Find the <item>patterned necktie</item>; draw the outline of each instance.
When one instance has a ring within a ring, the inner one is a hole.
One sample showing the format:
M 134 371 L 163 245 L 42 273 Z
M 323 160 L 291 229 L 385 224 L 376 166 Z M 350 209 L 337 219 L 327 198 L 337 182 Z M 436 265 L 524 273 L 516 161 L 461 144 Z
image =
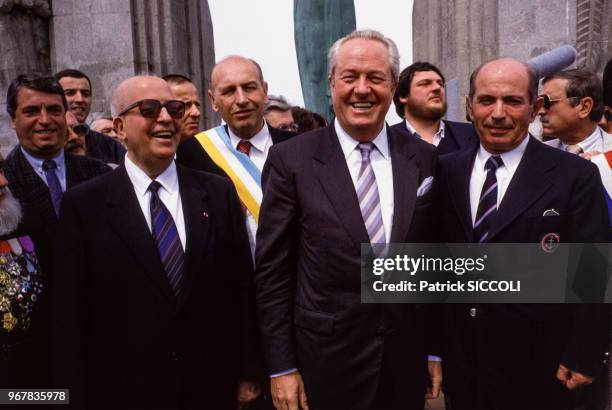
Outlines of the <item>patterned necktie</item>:
M 375 175 L 371 166 L 370 157 L 371 152 L 374 147 L 373 143 L 359 143 L 358 147 L 361 153 L 361 165 L 357 180 L 356 189 L 360 207 L 365 226 L 372 244 L 380 244 L 386 242 L 379 195 Z
M 247 156 L 250 156 L 250 152 L 252 145 L 251 141 L 245 140 L 240 140 L 240 141 L 237 146 L 237 150 Z M 246 207 L 244 203 L 240 199 L 240 204 L 243 214 L 246 215 L 247 208 Z
M 158 181 L 152 181 L 149 187 L 150 195 L 150 207 L 152 230 L 153 236 L 158 247 L 161 260 L 174 293 L 178 297 L 182 289 L 183 275 L 184 253 L 180 240 L 176 226 L 170 213 L 161 201 L 158 195 L 158 191 L 161 185 Z
M 565 150 L 570 153 L 580 155 L 578 154 L 582 154 L 584 152 L 582 148 L 577 144 L 573 144 L 575 145 L 570 145 L 566 146 Z
M 50 159 L 45 159 L 43 163 L 42 167 L 44 171 L 48 186 L 52 202 L 56 216 L 59 216 L 60 207 L 62 194 L 62 190 L 60 182 L 55 172 L 57 165 L 55 161 Z
M 497 211 L 497 185 L 496 170 L 504 164 L 500 156 L 491 156 L 487 161 L 485 165 L 487 172 L 486 178 L 482 189 L 478 206 L 473 230 L 475 239 L 480 243 L 486 242 L 491 228 L 494 217 Z

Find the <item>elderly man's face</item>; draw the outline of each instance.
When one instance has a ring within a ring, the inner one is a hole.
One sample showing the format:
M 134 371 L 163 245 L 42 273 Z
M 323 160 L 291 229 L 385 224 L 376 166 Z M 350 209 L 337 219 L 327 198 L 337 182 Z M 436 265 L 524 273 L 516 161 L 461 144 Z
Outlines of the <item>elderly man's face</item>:
M 20 144 L 27 152 L 36 157 L 45 159 L 55 157 L 65 145 L 67 128 L 62 96 L 58 94 L 52 94 L 35 90 L 22 86 L 18 91 L 15 117 L 11 119 L 11 125 L 17 135 Z
M 529 98 L 529 80 L 526 68 L 516 60 L 508 59 L 500 59 L 483 66 L 475 80 L 475 91 L 472 99 L 467 99 L 468 111 L 484 148 L 492 154 L 507 152 L 518 146 L 528 134 L 528 126 L 534 119 L 537 112 L 537 106 Z
M 62 87 L 70 109 L 79 123 L 84 123 L 90 111 L 92 102 L 92 94 L 87 78 L 62 77 L 59 81 Z
M 95 131 L 102 133 L 111 137 L 117 140 L 117 136 L 114 130 L 113 126 L 113 122 L 111 119 L 103 118 L 98 118 L 91 124 L 91 128 Z
M 213 87 L 208 93 L 213 110 L 219 113 L 233 132 L 241 138 L 247 139 L 252 137 L 263 127 L 264 110 L 267 97 L 267 84 L 262 82 L 256 67 L 251 61 L 241 58 L 230 58 L 214 68 L 211 78 Z
M 265 117 L 267 122 L 271 127 L 291 131 L 295 131 L 296 127 L 295 126 L 294 119 L 291 111 L 283 111 L 276 109 L 272 109 L 267 113 Z
M 129 158 L 137 164 L 143 171 L 165 169 L 173 160 L 180 137 L 178 131 L 180 124 L 181 118 L 172 118 L 166 107 L 161 107 L 158 114 L 151 118 L 143 116 L 139 107 L 135 107 L 115 119 L 115 127 L 118 134 L 126 143 Z M 125 88 L 121 98 L 123 102 L 121 109 L 123 110 L 131 104 L 144 100 L 156 100 L 162 103 L 176 100 L 169 86 L 164 80 L 154 77 L 138 77 L 130 80 L 129 85 Z
M 385 120 L 396 86 L 392 78 L 388 52 L 386 46 L 379 41 L 357 38 L 348 41 L 342 45 L 338 53 L 336 65 L 334 72 L 329 79 L 332 96 L 334 111 L 342 127 L 352 137 L 360 141 L 370 141 L 374 139 L 384 126 Z
M 86 155 L 85 136 L 89 130 L 87 125 L 79 123 L 72 112 L 68 111 L 66 114 L 67 130 L 67 138 L 65 147 L 66 151 L 74 155 L 84 156 Z
M 547 95 L 551 100 L 551 104 L 549 108 L 540 107 L 538 114 L 540 115 L 543 130 L 543 134 L 547 136 L 553 136 L 559 138 L 563 141 L 577 137 L 576 132 L 580 129 L 582 120 L 579 115 L 582 109 L 581 104 L 576 104 L 572 107 L 572 103 L 579 102 L 580 99 L 571 100 L 567 98 L 566 91 L 568 79 L 552 79 L 543 84 L 543 94 Z
M 173 93 L 177 99 L 183 101 L 185 104 L 185 114 L 182 120 L 180 132 L 182 140 L 193 137 L 200 130 L 201 104 L 199 95 L 195 85 L 189 82 L 184 82 L 179 84 L 172 83 L 170 86 Z

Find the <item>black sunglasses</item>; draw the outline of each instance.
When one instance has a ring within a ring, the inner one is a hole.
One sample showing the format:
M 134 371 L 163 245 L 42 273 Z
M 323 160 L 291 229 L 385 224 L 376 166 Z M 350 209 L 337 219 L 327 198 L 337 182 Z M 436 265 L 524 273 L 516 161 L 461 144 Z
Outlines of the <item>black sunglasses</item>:
M 138 107 L 141 115 L 146 118 L 157 118 L 163 106 L 165 108 L 170 116 L 175 119 L 180 119 L 184 116 L 185 108 L 184 102 L 177 100 L 169 100 L 163 103 L 158 100 L 152 99 L 144 99 L 135 102 L 126 107 L 118 116 L 122 116 L 134 108 Z
M 85 136 L 89 133 L 90 129 L 90 127 L 86 124 L 77 124 L 70 127 L 75 134 L 80 137 L 84 137 Z
M 566 100 L 571 100 L 576 99 L 581 97 L 568 97 L 556 99 L 552 99 L 547 95 L 545 94 L 538 97 L 543 100 L 543 107 L 546 109 L 550 109 L 554 102 L 555 103 L 559 101 Z

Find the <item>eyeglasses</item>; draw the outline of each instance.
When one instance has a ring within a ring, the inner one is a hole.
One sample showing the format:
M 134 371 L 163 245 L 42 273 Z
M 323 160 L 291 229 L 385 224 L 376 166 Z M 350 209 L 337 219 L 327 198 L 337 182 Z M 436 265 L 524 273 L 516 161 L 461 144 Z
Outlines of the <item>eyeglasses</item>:
M 550 108 L 553 104 L 554 103 L 564 100 L 569 100 L 578 99 L 582 97 L 570 97 L 555 99 L 551 99 L 551 97 L 545 94 L 537 97 L 543 101 L 543 107 L 546 109 L 550 109 Z
M 89 132 L 90 131 L 90 127 L 86 124 L 77 124 L 70 127 L 70 128 L 77 136 L 82 137 L 86 136 Z
M 294 131 L 294 132 L 298 130 L 298 125 L 294 123 L 290 123 L 292 124 L 280 124 L 278 127 L 278 129 L 289 131 Z
M 184 115 L 185 109 L 185 105 L 182 101 L 176 100 L 169 100 L 163 103 L 158 100 L 152 99 L 144 99 L 135 102 L 126 107 L 118 116 L 124 115 L 129 111 L 138 106 L 141 115 L 145 118 L 157 118 L 161 111 L 162 107 L 165 108 L 170 116 L 175 119 L 181 119 Z

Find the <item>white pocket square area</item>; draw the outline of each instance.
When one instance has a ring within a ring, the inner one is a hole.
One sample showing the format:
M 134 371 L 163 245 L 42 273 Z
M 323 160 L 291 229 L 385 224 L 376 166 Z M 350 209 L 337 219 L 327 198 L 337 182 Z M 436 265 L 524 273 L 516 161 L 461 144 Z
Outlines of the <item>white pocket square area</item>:
M 434 180 L 433 176 L 429 176 L 421 182 L 421 183 L 417 190 L 417 198 L 423 196 L 429 192 L 432 186 Z

